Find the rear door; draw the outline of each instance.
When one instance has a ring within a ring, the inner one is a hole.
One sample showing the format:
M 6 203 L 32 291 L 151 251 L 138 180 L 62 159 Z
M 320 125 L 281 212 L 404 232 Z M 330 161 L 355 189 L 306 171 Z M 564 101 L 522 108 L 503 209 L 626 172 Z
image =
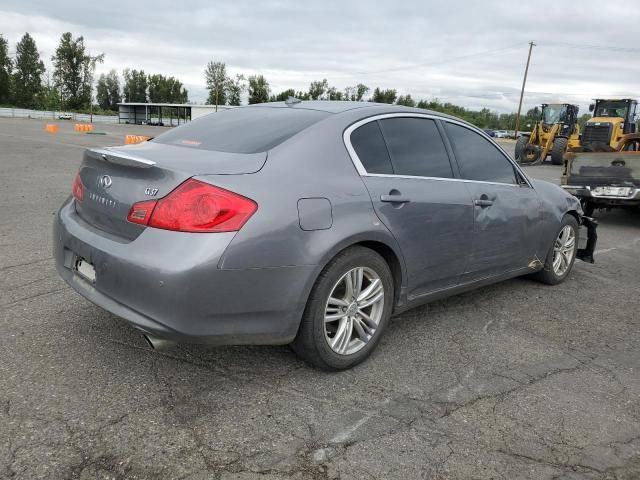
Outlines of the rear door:
M 508 157 L 488 139 L 476 131 L 461 124 L 445 121 L 445 130 L 453 148 L 460 175 L 473 201 L 474 228 L 472 253 L 465 274 L 465 281 L 477 280 L 524 268 L 534 259 L 540 233 L 541 205 L 536 192 Z
M 408 297 L 413 298 L 428 292 L 456 285 L 463 273 L 472 244 L 473 212 L 470 196 L 463 182 L 454 180 L 452 166 L 441 133 L 441 129 L 434 119 L 417 115 L 411 116 L 392 114 L 361 122 L 352 127 L 350 136 L 351 152 L 371 196 L 374 208 L 378 216 L 396 238 L 405 258 L 408 275 Z

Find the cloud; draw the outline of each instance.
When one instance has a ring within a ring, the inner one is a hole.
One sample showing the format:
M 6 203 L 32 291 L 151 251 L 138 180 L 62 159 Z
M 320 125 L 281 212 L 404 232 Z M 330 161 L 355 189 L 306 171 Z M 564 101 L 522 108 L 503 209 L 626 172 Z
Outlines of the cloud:
M 547 1 L 523 5 L 499 0 L 430 2 L 416 0 L 394 1 L 278 0 L 254 1 L 199 1 L 181 2 L 154 0 L 94 2 L 48 1 L 23 2 L 4 0 L 0 13 L 0 29 L 13 47 L 25 31 L 32 33 L 45 60 L 49 61 L 62 31 L 84 36 L 92 53 L 105 52 L 105 60 L 97 72 L 129 67 L 178 77 L 189 88 L 191 100 L 203 101 L 206 96 L 203 72 L 208 60 L 224 60 L 230 73 L 264 73 L 275 92 L 289 88 L 305 91 L 312 80 L 326 78 L 339 89 L 361 82 L 371 87 L 397 88 L 401 94 L 411 93 L 414 98 L 438 98 L 472 108 L 489 108 L 503 112 L 516 110 L 529 41 L 535 42 L 525 100 L 525 109 L 546 101 L 577 102 L 584 113 L 591 98 L 598 96 L 638 96 L 637 80 L 640 76 L 640 65 L 632 60 L 640 50 L 623 42 L 637 28 L 639 16 L 635 0 L 619 0 L 613 5 L 594 0 L 582 0 L 580 8 L 567 11 L 565 4 Z

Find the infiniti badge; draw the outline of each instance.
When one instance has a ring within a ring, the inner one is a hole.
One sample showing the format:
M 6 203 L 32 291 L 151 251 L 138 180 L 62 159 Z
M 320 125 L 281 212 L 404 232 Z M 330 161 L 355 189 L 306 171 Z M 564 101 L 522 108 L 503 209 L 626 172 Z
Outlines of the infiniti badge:
M 98 180 L 98 185 L 103 188 L 105 189 L 109 188 L 112 184 L 112 178 L 108 175 L 102 175 Z

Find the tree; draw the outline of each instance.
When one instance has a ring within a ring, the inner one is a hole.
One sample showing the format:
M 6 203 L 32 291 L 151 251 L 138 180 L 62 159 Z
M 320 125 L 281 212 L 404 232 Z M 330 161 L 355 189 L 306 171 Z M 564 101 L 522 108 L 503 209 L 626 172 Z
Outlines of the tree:
M 263 75 L 253 75 L 248 78 L 248 82 L 249 104 L 264 103 L 269 101 L 269 91 L 270 93 L 269 85 L 266 79 Z
M 0 33 L 0 104 L 7 104 L 11 102 L 12 92 L 12 85 L 11 78 L 13 65 L 8 53 L 8 42 Z
M 590 113 L 585 113 L 581 115 L 580 115 L 577 120 L 581 130 L 582 129 L 583 129 L 587 121 L 592 117 Z
M 48 110 L 56 110 L 60 109 L 60 100 L 59 93 L 56 88 L 51 81 L 48 74 L 46 80 L 43 84 L 42 88 L 37 98 L 37 108 Z
M 241 104 L 241 99 L 242 93 L 246 90 L 245 77 L 241 74 L 237 74 L 235 79 L 227 78 L 226 84 L 227 100 L 229 105 L 238 106 Z
M 397 97 L 397 91 L 394 89 L 381 90 L 380 88 L 375 88 L 372 97 L 370 101 L 378 103 L 382 103 L 393 104 Z
M 104 54 L 93 56 L 88 53 L 82 35 L 74 40 L 70 32 L 66 32 L 62 36 L 59 44 L 52 59 L 54 66 L 54 80 L 63 100 L 70 109 L 78 109 L 88 106 L 92 100 L 93 79 L 96 63 L 103 63 Z
M 148 97 L 150 102 L 161 103 L 186 103 L 188 99 L 188 93 L 183 87 L 182 83 L 173 77 L 166 77 L 160 74 L 148 75 Z
M 345 100 L 356 101 L 363 101 L 364 96 L 369 92 L 369 87 L 359 82 L 355 87 L 351 86 L 345 88 L 344 96 Z
M 343 92 L 339 91 L 334 87 L 329 87 L 325 95 L 326 99 L 328 100 L 337 101 L 341 101 L 345 98 Z
M 105 110 L 117 111 L 118 107 L 117 105 L 120 101 L 121 97 L 119 80 L 117 72 L 115 70 L 111 70 L 107 75 L 101 74 L 98 80 L 96 90 L 96 97 L 98 105 Z
M 96 86 L 96 100 L 99 107 L 105 110 L 110 109 L 110 105 L 108 91 L 106 83 L 106 78 L 105 74 L 101 74 L 98 78 Z
M 281 92 L 276 95 L 271 95 L 269 101 L 272 102 L 276 102 L 285 101 L 290 97 L 296 97 L 296 93 L 295 90 L 290 88 Z
M 124 82 L 123 91 L 123 95 L 126 102 L 147 102 L 147 76 L 143 70 L 133 70 L 125 69 L 123 72 Z
M 15 72 L 13 74 L 13 79 L 15 102 L 17 106 L 33 108 L 37 105 L 37 97 L 42 88 L 42 76 L 45 70 L 44 64 L 40 58 L 35 42 L 29 34 L 25 34 L 16 46 Z
M 314 100 L 324 99 L 324 94 L 328 91 L 329 87 L 327 79 L 324 79 L 320 81 L 315 81 L 311 82 L 309 89 L 309 97 Z
M 355 100 L 358 101 L 363 101 L 364 99 L 363 97 L 370 91 L 369 87 L 361 83 L 358 83 L 356 87 L 356 96 Z
M 402 95 L 397 98 L 396 104 L 405 106 L 410 107 L 415 107 L 416 105 L 416 101 L 412 98 L 410 94 L 405 95 L 407 96 L 402 96 Z
M 226 66 L 224 62 L 210 62 L 207 65 L 205 72 L 206 83 L 206 87 L 209 91 L 209 95 L 207 100 L 207 104 L 216 105 L 226 105 L 226 96 L 228 84 L 228 79 L 226 71 Z

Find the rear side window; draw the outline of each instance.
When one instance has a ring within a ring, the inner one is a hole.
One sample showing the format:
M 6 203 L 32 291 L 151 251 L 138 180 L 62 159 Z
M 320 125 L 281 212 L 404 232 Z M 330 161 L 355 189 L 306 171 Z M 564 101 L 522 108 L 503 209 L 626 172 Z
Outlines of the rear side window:
M 505 156 L 489 141 L 477 133 L 467 128 L 446 122 L 446 130 L 453 146 L 460 170 L 460 174 L 463 179 L 513 184 L 517 183 L 513 166 Z
M 395 174 L 402 175 L 447 178 L 451 178 L 453 175 L 448 155 L 442 139 L 434 120 L 411 117 L 386 118 L 380 121 L 382 131 L 390 152 Z
M 233 153 L 243 153 L 248 154 L 262 152 L 272 149 L 289 138 L 315 123 L 327 117 L 330 113 L 319 111 L 293 108 L 263 107 L 243 107 L 206 115 L 195 120 L 185 125 L 171 130 L 156 137 L 153 141 L 165 144 L 190 147 L 199 149 Z
M 372 121 L 358 128 L 351 133 L 351 144 L 364 167 L 367 173 L 380 174 L 392 174 L 393 171 L 387 149 L 377 121 Z

